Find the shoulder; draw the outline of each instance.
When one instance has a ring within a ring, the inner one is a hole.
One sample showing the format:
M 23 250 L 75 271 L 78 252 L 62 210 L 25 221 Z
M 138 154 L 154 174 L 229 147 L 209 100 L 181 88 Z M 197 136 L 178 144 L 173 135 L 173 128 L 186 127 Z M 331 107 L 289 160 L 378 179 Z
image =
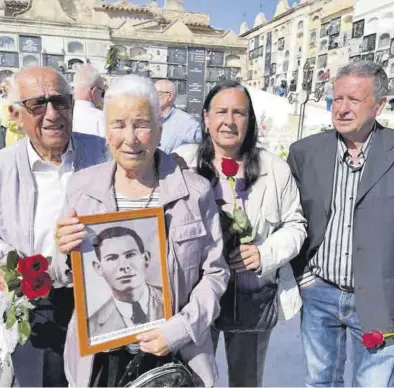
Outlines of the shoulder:
M 179 119 L 186 121 L 190 121 L 197 124 L 199 123 L 188 113 L 180 109 L 176 108 L 175 109 L 174 116 L 178 118 Z
M 81 144 L 87 148 L 90 148 L 97 147 L 98 144 L 101 145 L 105 146 L 105 139 L 99 136 L 83 133 L 77 132 L 73 132 L 72 136 L 73 140 Z
M 116 306 L 114 301 L 112 297 L 106 302 L 94 313 L 89 318 L 90 323 L 99 323 L 101 324 L 110 318 L 112 313 Z
M 26 137 L 9 146 L 5 147 L 0 150 L 0 170 L 4 170 L 5 168 L 10 167 L 16 164 L 16 159 L 18 154 L 25 153 L 26 153 L 27 156 L 27 150 L 26 146 L 27 142 L 27 138 Z
M 266 173 L 275 176 L 276 182 L 279 178 L 283 178 L 287 182 L 291 174 L 290 168 L 287 162 L 283 160 L 277 155 L 272 153 L 264 148 L 260 148 L 259 154 L 261 163 L 261 167 L 260 167 L 262 174 Z
M 189 168 L 196 168 L 197 166 L 197 157 L 198 145 L 196 144 L 185 144 L 175 149 L 173 152 L 183 158 Z
M 296 153 L 301 153 L 314 152 L 317 146 L 324 144 L 329 139 L 336 136 L 336 130 L 330 130 L 324 132 L 318 133 L 307 137 L 297 141 L 290 146 L 290 151 Z
M 188 189 L 191 196 L 196 196 L 200 198 L 205 197 L 211 190 L 211 186 L 209 181 L 205 178 L 191 170 L 183 170 L 183 175 Z
M 90 188 L 94 185 L 101 185 L 102 180 L 100 178 L 106 177 L 109 172 L 112 171 L 112 161 L 108 161 L 102 163 L 96 164 L 78 171 L 74 172 L 70 178 L 69 182 L 67 186 L 67 192 L 69 195 L 79 191 L 84 191 L 84 188 Z
M 148 284 L 149 294 L 150 297 L 158 302 L 162 303 L 163 299 L 163 295 L 162 290 L 160 287 L 158 287 L 151 285 Z

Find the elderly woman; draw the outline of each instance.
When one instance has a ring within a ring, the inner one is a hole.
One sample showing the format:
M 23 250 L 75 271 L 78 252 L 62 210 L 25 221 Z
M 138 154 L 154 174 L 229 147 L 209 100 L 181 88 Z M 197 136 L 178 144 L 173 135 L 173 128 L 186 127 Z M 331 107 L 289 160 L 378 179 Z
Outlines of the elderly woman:
M 214 343 L 216 347 L 220 329 L 224 331 L 230 386 L 250 386 L 261 387 L 265 357 L 271 332 L 278 319 L 277 304 L 278 293 L 282 316 L 287 319 L 293 317 L 301 307 L 301 301 L 289 261 L 297 255 L 306 236 L 305 223 L 300 203 L 299 192 L 287 164 L 278 157 L 257 146 L 257 126 L 251 99 L 247 90 L 238 83 L 227 81 L 214 87 L 206 98 L 203 109 L 203 139 L 200 145 L 186 145 L 175 150 L 189 166 L 211 182 L 217 202 L 221 209 L 224 244 L 224 254 L 232 271 L 232 276 L 229 288 L 222 300 L 222 310 L 213 333 Z M 236 207 L 245 212 L 251 224 L 246 234 L 234 233 L 234 220 L 225 215 L 233 212 Z M 239 237 L 250 237 L 242 241 Z M 256 234 L 252 234 L 252 226 Z
M 161 134 L 161 117 L 157 92 L 149 79 L 131 75 L 114 80 L 105 95 L 104 108 L 107 130 L 106 139 L 114 161 L 89 168 L 73 176 L 67 190 L 64 211 L 65 217 L 58 220 L 56 235 L 58 248 L 64 255 L 78 248 L 87 233 L 84 225 L 79 222 L 78 216 L 158 206 L 164 206 L 168 244 L 167 256 L 173 300 L 173 317 L 164 323 L 161 327 L 139 335 L 139 344 L 142 351 L 160 356 L 178 352 L 183 360 L 191 367 L 207 386 L 214 385 L 215 367 L 210 327 L 219 313 L 219 301 L 226 288 L 229 275 L 228 267 L 222 256 L 222 239 L 219 216 L 211 187 L 204 178 L 188 170 L 182 171 L 171 157 L 157 149 Z M 119 356 L 118 365 L 126 365 L 133 356 L 123 349 L 98 355 L 80 358 L 75 333 L 75 317 L 73 317 L 69 327 L 65 348 L 65 365 L 66 375 L 71 386 L 115 386 L 124 370 L 118 368 L 116 380 L 110 383 L 104 372 L 108 367 L 108 357 Z M 60 281 L 67 283 L 65 264 L 58 256 L 53 265 Z

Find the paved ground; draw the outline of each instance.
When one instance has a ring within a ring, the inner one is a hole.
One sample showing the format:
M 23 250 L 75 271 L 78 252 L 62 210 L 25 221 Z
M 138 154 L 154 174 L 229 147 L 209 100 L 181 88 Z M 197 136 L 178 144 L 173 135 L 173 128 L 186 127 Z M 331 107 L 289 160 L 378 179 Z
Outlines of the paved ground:
M 304 380 L 305 372 L 304 359 L 301 347 L 301 343 L 299 325 L 299 316 L 289 321 L 280 321 L 274 330 L 271 339 L 266 360 L 264 380 L 264 387 L 300 387 L 304 386 Z M 217 355 L 217 360 L 219 371 L 219 380 L 217 386 L 222 387 L 228 386 L 227 371 L 227 365 L 224 353 L 223 338 L 221 337 Z M 345 386 L 349 386 L 351 369 L 351 365 L 346 365 L 345 380 Z

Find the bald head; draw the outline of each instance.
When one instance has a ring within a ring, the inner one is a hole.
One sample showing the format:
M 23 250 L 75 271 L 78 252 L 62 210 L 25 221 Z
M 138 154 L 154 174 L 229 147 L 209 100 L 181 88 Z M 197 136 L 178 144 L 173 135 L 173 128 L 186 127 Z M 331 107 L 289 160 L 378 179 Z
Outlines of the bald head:
M 101 109 L 103 104 L 103 99 L 105 87 L 105 82 L 99 71 L 89 64 L 83 66 L 75 73 L 74 80 L 74 94 L 76 100 L 82 100 L 92 102 L 96 107 Z
M 25 92 L 35 87 L 41 87 L 41 85 L 52 84 L 56 84 L 59 94 L 72 94 L 72 88 L 62 74 L 51 68 L 47 67 L 31 67 L 26 69 L 23 69 L 16 73 L 9 79 L 8 98 L 9 102 L 12 104 L 24 99 Z
M 176 98 L 176 88 L 174 83 L 169 80 L 160 80 L 155 83 L 156 89 L 159 95 L 159 101 L 163 116 L 166 116 L 172 108 L 175 102 Z

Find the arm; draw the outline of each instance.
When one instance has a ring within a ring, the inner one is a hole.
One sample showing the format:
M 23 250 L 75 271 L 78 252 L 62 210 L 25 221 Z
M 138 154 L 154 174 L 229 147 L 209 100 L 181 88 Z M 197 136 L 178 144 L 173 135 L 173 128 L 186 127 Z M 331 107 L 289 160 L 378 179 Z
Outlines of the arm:
M 188 120 L 187 127 L 186 135 L 186 139 L 185 143 L 188 144 L 197 144 L 201 143 L 202 139 L 202 135 L 200 126 L 198 122 L 193 118 L 190 116 Z
M 314 276 L 309 267 L 306 252 L 306 244 L 304 244 L 300 252 L 290 263 L 292 267 L 295 277 L 300 286 L 314 280 Z M 292 145 L 290 148 L 287 162 L 288 162 L 290 169 L 296 182 L 298 187 L 302 186 L 301 185 L 301 176 L 299 168 L 293 147 Z
M 201 269 L 202 275 L 199 281 L 193 289 L 189 297 L 189 302 L 184 306 L 182 310 L 163 325 L 162 330 L 164 336 L 170 349 L 174 352 L 178 350 L 191 341 L 192 341 L 198 346 L 203 343 L 210 328 L 214 320 L 218 317 L 220 310 L 220 299 L 226 289 L 229 278 L 229 269 L 222 255 L 222 238 L 219 217 L 213 193 L 210 188 L 204 195 L 200 202 L 201 215 L 205 215 L 204 222 L 207 233 L 202 254 L 205 258 L 202 260 Z
M 287 263 L 299 254 L 304 241 L 306 237 L 306 221 L 303 215 L 299 193 L 296 183 L 289 170 L 283 187 L 280 194 L 280 206 L 281 212 L 280 217 L 281 223 L 279 228 L 270 235 L 262 242 L 256 244 L 260 254 L 261 268 L 260 276 L 264 276 L 268 273 L 275 271 Z

